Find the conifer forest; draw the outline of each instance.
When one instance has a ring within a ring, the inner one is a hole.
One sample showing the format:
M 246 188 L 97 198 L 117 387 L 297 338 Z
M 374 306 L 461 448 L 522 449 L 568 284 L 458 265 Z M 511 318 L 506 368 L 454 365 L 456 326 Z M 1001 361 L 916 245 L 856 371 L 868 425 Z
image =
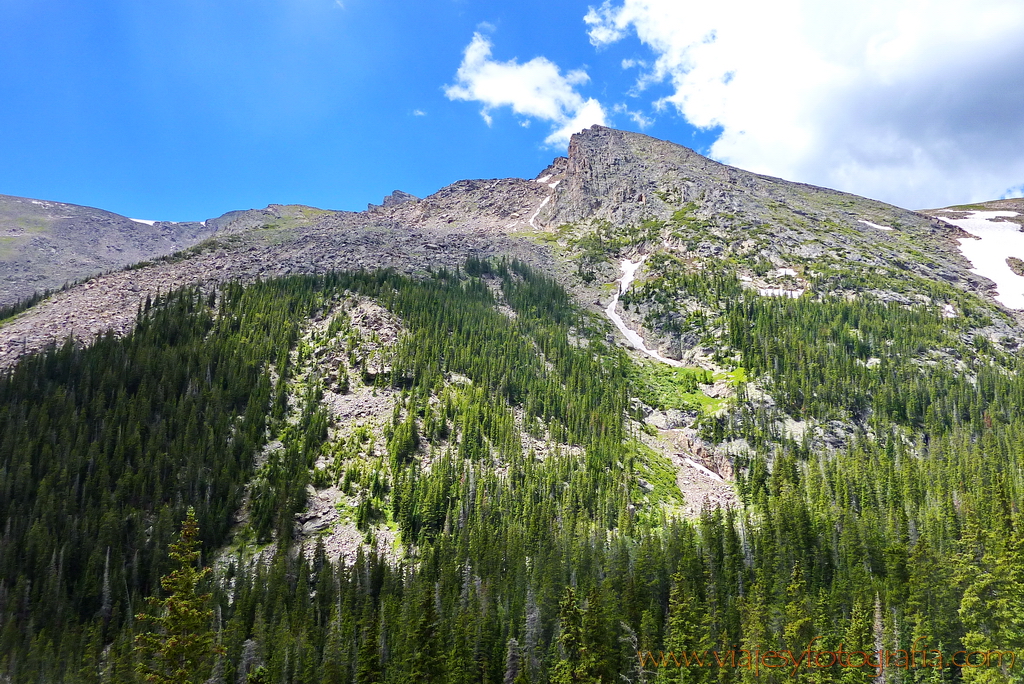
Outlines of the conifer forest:
M 0 681 L 15 684 L 177 682 L 220 684 L 584 684 L 812 682 L 824 684 L 1022 681 L 1024 666 L 1010 657 L 1024 650 L 1024 358 L 973 332 L 1006 314 L 975 296 L 940 283 L 920 285 L 959 313 L 871 296 L 873 282 L 823 269 L 801 297 L 771 297 L 744 287 L 726 264 L 707 259 L 699 270 L 669 256 L 655 256 L 620 304 L 648 329 L 691 336 L 712 348 L 716 369 L 665 369 L 622 348 L 608 319 L 582 306 L 560 283 L 514 259 L 478 259 L 415 277 L 390 271 L 343 271 L 176 289 L 145 300 L 132 333 L 53 345 L 0 374 Z M 688 517 L 671 459 L 652 447 L 651 410 L 689 412 L 704 444 L 733 446 L 735 506 L 710 506 Z M 376 407 L 374 415 L 343 412 L 355 405 Z

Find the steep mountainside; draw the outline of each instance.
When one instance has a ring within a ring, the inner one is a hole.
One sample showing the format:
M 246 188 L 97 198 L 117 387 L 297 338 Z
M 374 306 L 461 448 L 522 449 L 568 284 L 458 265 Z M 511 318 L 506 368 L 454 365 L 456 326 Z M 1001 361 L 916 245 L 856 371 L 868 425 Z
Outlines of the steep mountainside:
M 1012 258 L 982 263 L 994 234 L 1015 235 L 1024 207 L 1010 203 L 918 212 L 723 166 L 675 144 L 595 126 L 573 137 L 569 151 L 534 178 L 460 181 L 422 200 L 398 191 L 359 214 L 274 205 L 206 222 L 216 235 L 186 250 L 70 286 L 0 323 L 0 682 L 136 683 L 141 674 L 207 684 L 535 683 L 780 682 L 805 676 L 821 684 L 1015 681 L 1020 665 L 1007 659 L 1024 647 L 1024 521 L 1017 505 L 1024 487 L 1024 341 Z M 173 546 L 182 520 L 199 525 L 202 554 Z M 197 587 L 185 586 L 197 559 L 211 572 Z M 195 607 L 188 618 L 159 606 Z M 799 655 L 814 647 L 827 665 Z M 784 659 L 784 676 L 764 663 Z
M 940 219 L 853 195 L 765 176 L 722 165 L 681 146 L 640 135 L 596 127 L 572 138 L 563 181 L 556 187 L 552 201 L 540 211 L 539 220 L 549 227 L 594 225 L 606 221 L 616 228 L 661 224 L 658 231 L 634 235 L 631 246 L 655 249 L 663 246 L 696 257 L 724 257 L 735 260 L 742 274 L 749 275 L 749 267 L 761 262 L 802 271 L 806 266 L 824 272 L 916 274 L 929 279 L 938 278 L 976 291 L 988 285 L 969 272 L 955 240 L 967 234 Z

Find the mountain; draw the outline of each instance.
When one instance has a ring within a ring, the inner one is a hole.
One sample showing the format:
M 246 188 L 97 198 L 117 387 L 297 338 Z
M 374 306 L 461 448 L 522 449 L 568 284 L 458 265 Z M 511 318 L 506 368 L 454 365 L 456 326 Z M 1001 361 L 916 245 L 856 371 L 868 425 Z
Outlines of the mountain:
M 165 255 L 186 248 L 211 236 L 217 230 L 203 223 L 175 223 L 132 220 L 106 211 L 62 203 L 0 195 L 0 306 L 9 305 L 43 290 L 54 290 L 101 272 L 118 269 L 142 260 Z
M 422 199 L 398 191 L 361 213 L 278 206 L 229 214 L 213 223 L 214 236 L 185 250 L 91 278 L 12 314 L 0 326 L 0 671 L 11 682 L 136 682 L 143 673 L 161 682 L 556 682 L 755 681 L 809 675 L 824 682 L 1011 679 L 1024 601 L 1024 525 L 1016 503 L 1024 486 L 1024 386 L 1021 312 L 1008 306 L 1005 273 L 967 261 L 979 220 L 1016 234 L 1017 204 L 916 211 L 723 166 L 676 144 L 593 126 L 534 179 L 463 180 Z
M 572 138 L 564 183 L 560 183 L 550 204 L 541 213 L 540 218 L 549 225 L 585 223 L 604 220 L 619 228 L 654 220 L 674 225 L 671 240 L 694 243 L 697 251 L 715 255 L 726 254 L 750 261 L 750 255 L 785 264 L 813 263 L 822 268 L 846 270 L 888 266 L 902 262 L 919 274 L 977 287 L 978 281 L 967 274 L 954 241 L 965 233 L 937 219 L 850 194 L 755 174 L 715 162 L 682 146 L 636 134 L 598 127 Z M 925 251 L 932 262 L 915 258 Z
M 596 268 L 604 281 L 619 275 L 609 256 L 631 250 L 661 248 L 635 230 L 646 220 L 660 221 L 673 250 L 704 258 L 726 257 L 736 263 L 742 277 L 765 290 L 780 285 L 777 275 L 812 264 L 835 277 L 845 273 L 884 279 L 887 272 L 896 290 L 928 289 L 934 277 L 976 293 L 992 287 L 991 283 L 973 273 L 956 246 L 968 234 L 941 219 L 848 194 L 768 177 L 721 165 L 677 144 L 596 126 L 573 137 L 568 155 L 537 175 L 546 183 L 516 179 L 460 181 L 420 201 L 403 192 L 400 199 L 356 213 L 274 205 L 264 210 L 236 212 L 205 222 L 209 230 L 229 235 L 155 265 L 100 277 L 81 289 L 55 297 L 28 318 L 5 327 L 0 336 L 0 365 L 6 365 L 22 351 L 36 349 L 71 332 L 85 338 L 109 327 L 122 332 L 130 329 L 136 307 L 149 294 L 192 283 L 347 268 L 391 267 L 412 274 L 440 264 L 451 266 L 469 255 L 515 255 L 572 287 L 580 285 L 563 277 L 567 266 L 585 274 Z M 605 250 L 595 230 L 605 224 L 615 229 L 629 228 L 634 231 Z M 597 297 L 591 286 L 584 297 Z M 921 279 L 906 279 L 908 270 Z
M 234 211 L 202 222 L 168 222 L 131 219 L 98 209 L 54 202 L 0 195 L 0 277 L 5 285 L 0 292 L 0 307 L 9 306 L 43 292 L 58 290 L 82 280 L 186 250 L 216 235 L 226 236 L 269 225 L 288 227 L 307 223 L 324 211 L 308 207 L 272 205 L 263 210 Z

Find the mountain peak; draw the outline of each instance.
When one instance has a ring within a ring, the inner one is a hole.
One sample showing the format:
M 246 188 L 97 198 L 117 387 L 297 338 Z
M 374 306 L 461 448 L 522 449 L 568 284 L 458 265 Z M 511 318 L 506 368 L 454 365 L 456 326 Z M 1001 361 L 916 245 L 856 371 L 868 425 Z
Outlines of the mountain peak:
M 988 285 L 970 272 L 956 239 L 968 236 L 960 229 L 938 218 L 848 193 L 758 174 L 714 161 L 682 145 L 640 134 L 595 125 L 572 136 L 562 177 L 536 215 L 536 224 L 549 229 L 571 225 L 575 234 L 586 233 L 605 223 L 623 235 L 645 225 L 662 226 L 661 237 L 671 234 L 672 249 L 698 256 L 717 256 L 744 259 L 754 254 L 778 265 L 815 262 L 843 271 L 855 263 L 877 269 L 903 263 L 922 277 L 962 283 L 971 289 L 985 289 Z M 639 254 L 662 248 L 658 241 L 633 246 Z M 926 249 L 932 260 L 921 260 L 914 250 Z

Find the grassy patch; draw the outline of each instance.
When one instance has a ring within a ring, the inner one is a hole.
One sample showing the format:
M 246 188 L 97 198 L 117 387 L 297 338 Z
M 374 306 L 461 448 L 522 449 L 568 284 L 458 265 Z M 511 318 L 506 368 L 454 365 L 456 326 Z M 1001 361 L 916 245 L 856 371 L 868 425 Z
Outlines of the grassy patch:
M 22 238 L 15 236 L 0 236 L 0 258 L 9 258 L 15 256 L 18 252 L 16 247 Z
M 950 209 L 966 211 L 989 211 L 992 209 L 984 204 L 966 204 L 962 205 L 956 205 L 948 208 Z
M 685 401 L 690 402 L 691 406 L 706 415 L 715 415 L 725 404 L 728 399 L 711 397 L 701 392 L 696 392 L 684 396 Z
M 22 217 L 17 220 L 16 224 L 22 229 L 28 232 L 35 233 L 39 233 L 46 232 L 50 227 L 51 223 L 47 220 L 35 217 Z
M 721 400 L 709 397 L 699 387 L 711 383 L 715 380 L 708 371 L 698 368 L 678 368 L 652 362 L 635 365 L 633 378 L 636 389 L 642 400 L 647 404 L 661 410 L 669 409 L 715 411 L 721 405 Z
M 736 387 L 749 381 L 744 367 L 738 367 L 732 370 L 717 373 L 713 376 L 715 381 L 722 380 L 727 380 L 732 387 Z
M 637 477 L 641 478 L 653 486 L 653 491 L 642 494 L 653 507 L 663 504 L 680 505 L 684 503 L 683 498 L 676 481 L 676 469 L 667 457 L 645 445 L 636 442 L 635 447 L 635 470 Z
M 324 215 L 334 213 L 330 211 L 306 206 L 299 206 L 298 209 L 302 216 L 308 219 L 316 218 Z
M 561 235 L 559 231 L 551 231 L 540 229 L 535 229 L 528 224 L 524 224 L 524 227 L 515 230 L 517 236 L 520 236 L 540 244 L 551 246 L 557 246 L 559 242 Z

